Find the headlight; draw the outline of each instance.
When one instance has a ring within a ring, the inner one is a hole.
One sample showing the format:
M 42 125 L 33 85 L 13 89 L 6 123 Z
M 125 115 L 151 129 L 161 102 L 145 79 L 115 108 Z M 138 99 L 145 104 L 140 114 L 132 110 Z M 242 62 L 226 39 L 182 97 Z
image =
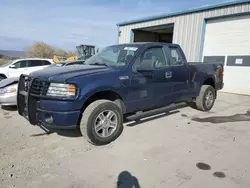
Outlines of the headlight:
M 50 86 L 49 87 L 46 95 L 48 96 L 59 97 L 75 97 L 77 93 L 77 90 L 75 85 L 73 84 L 54 83 L 50 83 Z
M 12 93 L 16 93 L 16 88 L 14 87 L 6 87 L 8 88 L 4 88 L 0 89 L 0 94 Z

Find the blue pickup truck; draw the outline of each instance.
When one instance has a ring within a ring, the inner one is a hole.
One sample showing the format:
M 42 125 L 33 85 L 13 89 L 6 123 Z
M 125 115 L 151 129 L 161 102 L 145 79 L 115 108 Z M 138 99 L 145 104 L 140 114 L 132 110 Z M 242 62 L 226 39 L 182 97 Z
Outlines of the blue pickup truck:
M 87 60 L 84 65 L 80 65 L 64 67 L 58 67 L 37 71 L 29 75 L 21 75 L 19 80 L 17 100 L 19 114 L 24 117 L 33 125 L 39 125 L 49 129 L 74 129 L 79 128 L 83 136 L 89 141 L 94 144 L 99 145 L 107 144 L 115 140 L 123 132 L 123 120 L 126 115 L 135 113 L 139 111 L 146 111 L 166 106 L 183 101 L 195 104 L 197 109 L 203 111 L 209 111 L 213 106 L 217 95 L 217 91 L 223 88 L 223 65 L 210 63 L 206 64 L 199 63 L 195 64 L 189 64 L 180 46 L 175 44 L 161 43 L 133 43 L 108 46 L 98 53 Z

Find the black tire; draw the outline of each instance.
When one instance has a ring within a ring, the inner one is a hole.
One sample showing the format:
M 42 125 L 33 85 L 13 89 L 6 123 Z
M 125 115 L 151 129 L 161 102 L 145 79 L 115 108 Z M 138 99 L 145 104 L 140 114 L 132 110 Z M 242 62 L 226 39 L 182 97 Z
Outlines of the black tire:
M 215 90 L 212 86 L 208 85 L 202 85 L 199 95 L 196 99 L 196 107 L 198 110 L 205 111 L 210 111 L 213 107 L 215 102 L 216 94 Z M 213 99 L 211 103 L 209 103 L 209 106 L 206 102 L 206 97 L 208 94 L 209 93 L 213 95 Z
M 111 101 L 107 100 L 97 100 L 92 103 L 84 110 L 80 124 L 80 129 L 81 133 L 85 139 L 95 145 L 105 145 L 110 143 L 115 140 L 119 137 L 123 130 L 123 118 L 122 111 L 119 107 L 118 105 Z M 117 124 L 116 128 L 112 134 L 105 138 L 98 135 L 98 134 L 95 130 L 95 126 L 96 120 L 99 114 L 108 110 L 114 112 L 116 115 L 117 120 Z
M 6 79 L 4 76 L 0 76 L 0 81 Z
M 117 99 L 113 101 L 122 111 L 122 115 L 123 114 L 125 110 L 124 111 L 123 101 L 121 99 Z

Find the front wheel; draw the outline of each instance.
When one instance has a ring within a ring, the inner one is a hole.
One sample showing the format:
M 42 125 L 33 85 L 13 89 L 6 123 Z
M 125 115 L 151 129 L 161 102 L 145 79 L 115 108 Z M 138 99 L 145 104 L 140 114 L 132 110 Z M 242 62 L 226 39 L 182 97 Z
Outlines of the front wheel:
M 96 145 L 103 145 L 108 144 L 113 141 L 117 138 L 119 137 L 123 130 L 123 120 L 122 111 L 119 107 L 118 105 L 111 101 L 107 100 L 97 100 L 92 103 L 84 110 L 80 124 L 80 129 L 83 136 L 86 139 L 90 142 Z
M 5 79 L 5 77 L 4 76 L 0 76 L 0 81 Z
M 202 85 L 199 96 L 196 99 L 196 105 L 197 109 L 203 111 L 207 111 L 211 110 L 214 105 L 215 102 L 216 94 L 215 90 L 212 86 L 208 85 Z

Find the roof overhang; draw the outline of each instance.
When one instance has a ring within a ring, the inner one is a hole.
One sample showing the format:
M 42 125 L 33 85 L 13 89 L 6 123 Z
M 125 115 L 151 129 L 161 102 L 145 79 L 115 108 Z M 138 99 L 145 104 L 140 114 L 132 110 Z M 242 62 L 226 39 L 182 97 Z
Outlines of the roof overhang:
M 239 4 L 249 3 L 250 1 L 250 0 L 240 0 L 236 1 L 229 1 L 217 4 L 205 6 L 197 8 L 190 9 L 183 11 L 172 13 L 159 15 L 146 17 L 144 18 L 127 21 L 118 23 L 117 26 L 123 26 L 137 23 L 149 21 L 161 19 L 171 17 L 187 14 L 203 11 L 207 11 L 207 10 L 219 8 L 227 6 L 231 6 Z

